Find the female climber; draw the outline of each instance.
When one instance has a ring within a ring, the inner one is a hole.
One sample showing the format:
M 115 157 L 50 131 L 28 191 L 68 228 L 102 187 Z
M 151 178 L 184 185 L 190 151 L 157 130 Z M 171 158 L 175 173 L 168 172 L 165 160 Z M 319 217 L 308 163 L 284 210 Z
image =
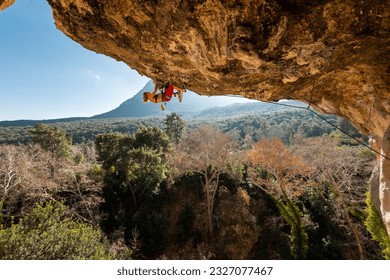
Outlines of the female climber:
M 170 83 L 166 83 L 161 85 L 161 83 L 153 81 L 155 85 L 154 90 L 152 93 L 148 92 L 144 92 L 143 95 L 144 102 L 147 102 L 162 103 L 160 106 L 161 110 L 164 110 L 164 103 L 166 103 L 170 101 L 172 97 L 172 95 L 176 96 L 176 94 L 177 94 L 179 102 L 183 101 L 182 100 L 183 94 L 186 90 L 178 87 Z M 160 92 L 158 94 L 157 91 L 159 88 Z M 173 91 L 176 90 L 176 92 Z

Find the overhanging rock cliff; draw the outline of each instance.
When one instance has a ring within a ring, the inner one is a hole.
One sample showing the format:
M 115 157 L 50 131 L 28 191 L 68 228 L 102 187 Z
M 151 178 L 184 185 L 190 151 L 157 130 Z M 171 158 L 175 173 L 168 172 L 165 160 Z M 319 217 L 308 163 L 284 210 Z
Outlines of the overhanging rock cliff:
M 149 77 L 173 82 L 179 85 L 184 84 L 190 89 L 200 94 L 215 95 L 235 94 L 259 100 L 274 100 L 289 98 L 310 102 L 322 111 L 347 117 L 364 133 L 381 138 L 390 121 L 389 68 L 390 24 L 388 3 L 384 0 L 336 0 L 332 1 L 316 0 L 264 0 L 260 1 L 244 0 L 219 1 L 215 0 L 149 0 L 145 1 L 129 0 L 48 0 L 53 9 L 57 27 L 74 40 L 91 50 L 102 53 L 124 62 L 140 73 Z
M 124 62 L 140 73 L 154 79 L 169 81 L 186 87 L 200 94 L 211 95 L 239 95 L 258 100 L 296 99 L 309 103 L 320 111 L 347 117 L 363 132 L 371 137 L 373 147 L 390 157 L 389 146 L 383 136 L 390 123 L 389 63 L 390 59 L 390 6 L 387 0 L 271 0 L 105 0 L 48 0 L 53 10 L 56 26 L 68 36 L 90 50 L 102 53 Z M 381 167 L 380 194 L 382 201 L 382 212 L 390 234 L 390 206 L 383 207 L 390 204 L 390 175 L 383 167 L 387 161 L 383 158 Z
M 12 5 L 15 1 L 16 0 L 0 0 L 0 11 L 1 11 L 7 8 Z

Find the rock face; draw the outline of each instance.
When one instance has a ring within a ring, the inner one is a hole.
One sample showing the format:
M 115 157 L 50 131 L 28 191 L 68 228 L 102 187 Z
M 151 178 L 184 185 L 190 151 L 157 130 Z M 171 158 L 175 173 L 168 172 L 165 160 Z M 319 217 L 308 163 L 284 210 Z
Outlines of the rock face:
M 0 0 L 0 11 L 1 11 L 7 8 L 12 5 L 15 1 L 16 0 Z
M 379 198 L 381 202 L 381 208 L 380 208 L 383 220 L 384 220 L 387 231 L 390 237 L 390 160 L 382 157 L 380 159 L 380 171 L 379 194 Z M 387 155 L 388 159 L 390 155 L 390 125 L 385 133 L 383 138 L 382 153 Z
M 169 81 L 205 95 L 221 95 L 232 94 L 260 100 L 296 99 L 307 102 L 321 111 L 347 117 L 364 133 L 370 136 L 374 147 L 379 151 L 382 146 L 383 136 L 390 123 L 389 63 L 390 59 L 390 6 L 387 0 L 225 0 L 48 0 L 53 10 L 56 26 L 67 35 L 88 49 L 107 55 L 124 62 L 140 73 L 154 79 Z M 390 174 L 383 169 L 387 159 L 383 159 L 381 167 L 381 181 L 390 182 Z M 0 9 L 12 1 L 0 1 Z M 390 153 L 388 148 L 384 151 L 389 159 Z
M 105 54 L 126 63 L 138 72 L 151 78 L 171 81 L 179 85 L 184 84 L 190 89 L 200 94 L 215 95 L 235 94 L 259 100 L 297 99 L 310 103 L 322 111 L 347 117 L 363 132 L 380 138 L 390 123 L 389 65 L 390 27 L 390 8 L 386 0 L 335 0 L 331 1 L 317 0 L 229 0 L 150 0 L 146 1 L 130 0 L 48 0 L 52 7 L 57 27 L 71 38 L 90 50 Z

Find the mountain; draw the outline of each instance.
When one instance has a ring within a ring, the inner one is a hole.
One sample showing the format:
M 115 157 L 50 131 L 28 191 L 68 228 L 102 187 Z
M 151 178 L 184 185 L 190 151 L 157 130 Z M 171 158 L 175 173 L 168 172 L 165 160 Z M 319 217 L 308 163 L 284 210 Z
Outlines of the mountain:
M 173 97 L 171 101 L 166 104 L 165 108 L 166 112 L 175 112 L 182 115 L 188 115 L 218 106 L 225 106 L 242 100 L 236 97 L 214 96 L 212 97 L 202 96 L 187 90 L 183 95 L 183 101 L 179 103 L 177 98 Z M 138 117 L 142 117 L 160 114 L 161 113 L 160 104 L 155 104 L 151 102 L 144 103 L 143 98 L 143 91 L 153 92 L 154 86 L 153 82 L 149 81 L 136 95 L 122 103 L 120 106 L 108 112 L 93 116 L 92 119 L 105 118 L 115 118 Z
M 196 112 L 190 116 L 193 118 L 212 118 L 233 116 L 248 115 L 246 116 L 254 115 L 265 114 L 288 110 L 297 109 L 299 107 L 306 108 L 305 103 L 297 101 L 291 100 L 288 100 L 275 103 L 262 102 L 240 103 L 236 103 L 224 106 L 219 106 L 206 109 L 200 112 Z M 289 106 L 293 106 L 292 108 Z
M 211 118 L 238 115 L 247 114 L 264 114 L 270 112 L 278 111 L 291 108 L 280 106 L 273 104 L 256 101 L 250 102 L 247 99 L 243 104 L 243 99 L 235 97 L 217 96 L 209 97 L 199 95 L 191 91 L 186 91 L 183 95 L 183 101 L 179 103 L 177 98 L 173 97 L 171 101 L 166 104 L 164 113 L 160 109 L 160 104 L 156 104 L 151 102 L 143 103 L 143 92 L 148 91 L 153 91 L 154 85 L 150 80 L 138 93 L 131 98 L 125 101 L 118 107 L 110 111 L 87 118 L 83 117 L 79 117 L 44 120 L 27 120 L 5 121 L 0 121 L 0 127 L 23 126 L 33 126 L 40 123 L 61 123 L 88 120 L 100 119 L 123 118 L 134 118 L 163 115 L 174 111 L 184 117 L 193 118 Z M 306 105 L 297 101 L 283 101 L 279 103 L 303 107 Z

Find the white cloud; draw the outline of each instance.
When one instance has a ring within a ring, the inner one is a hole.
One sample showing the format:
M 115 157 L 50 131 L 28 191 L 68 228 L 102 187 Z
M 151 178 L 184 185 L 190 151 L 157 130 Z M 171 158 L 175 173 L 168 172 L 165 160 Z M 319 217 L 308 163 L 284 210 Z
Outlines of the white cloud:
M 90 78 L 93 78 L 97 80 L 101 80 L 101 76 L 99 75 L 94 71 L 86 69 L 82 70 L 84 71 L 84 75 L 85 75 Z

